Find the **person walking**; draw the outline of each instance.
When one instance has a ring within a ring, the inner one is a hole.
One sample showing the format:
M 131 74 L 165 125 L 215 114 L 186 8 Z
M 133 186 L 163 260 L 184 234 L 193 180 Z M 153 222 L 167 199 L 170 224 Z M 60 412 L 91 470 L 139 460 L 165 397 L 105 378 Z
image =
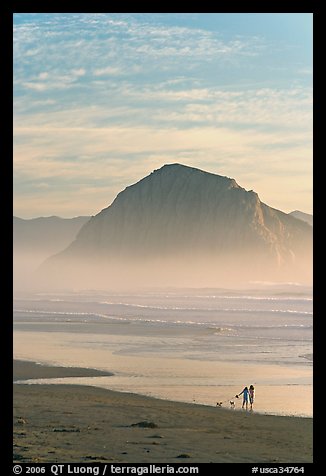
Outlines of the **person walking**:
M 253 385 L 250 385 L 249 390 L 249 398 L 250 406 L 250 410 L 252 410 L 253 404 L 254 402 L 255 390 Z
M 247 411 L 248 407 L 248 405 L 249 391 L 247 385 L 237 396 L 236 394 L 236 398 L 239 398 L 240 395 L 243 395 L 243 399 L 242 408 L 243 409 L 245 405 Z

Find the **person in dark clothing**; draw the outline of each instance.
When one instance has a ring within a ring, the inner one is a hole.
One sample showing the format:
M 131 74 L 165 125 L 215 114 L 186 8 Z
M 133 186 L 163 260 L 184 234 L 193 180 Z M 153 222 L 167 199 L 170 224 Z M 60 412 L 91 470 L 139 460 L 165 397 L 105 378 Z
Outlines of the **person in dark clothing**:
M 251 411 L 253 406 L 254 400 L 254 396 L 255 390 L 253 385 L 250 385 L 249 390 L 249 399 L 250 405 L 250 409 Z

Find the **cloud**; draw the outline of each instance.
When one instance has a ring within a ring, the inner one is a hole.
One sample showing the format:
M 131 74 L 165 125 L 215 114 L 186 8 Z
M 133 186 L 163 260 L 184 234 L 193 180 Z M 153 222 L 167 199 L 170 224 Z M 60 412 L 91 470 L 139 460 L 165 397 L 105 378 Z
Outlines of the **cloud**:
M 16 71 L 16 80 L 23 79 L 20 84 L 24 87 L 38 91 L 44 90 L 39 86 L 33 86 L 32 75 L 44 80 L 41 64 L 49 64 L 58 76 L 59 71 L 70 66 L 83 77 L 85 70 L 93 70 L 95 76 L 115 76 L 121 73 L 134 72 L 133 68 L 142 66 L 151 71 L 166 70 L 174 70 L 181 67 L 187 72 L 195 67 L 194 61 L 199 64 L 216 59 L 241 57 L 259 54 L 262 47 L 262 39 L 253 36 L 239 39 L 229 39 L 218 37 L 214 33 L 198 28 L 181 27 L 162 25 L 149 22 L 146 16 L 127 16 L 127 21 L 103 14 L 92 17 L 84 14 L 64 15 L 54 14 L 45 21 L 43 17 L 34 16 L 30 22 L 14 25 L 14 59 Z
M 143 91 L 144 97 L 138 97 L 140 103 L 133 106 L 116 107 L 98 106 L 58 109 L 48 112 L 28 114 L 16 114 L 14 127 L 15 157 L 15 170 L 40 178 L 48 176 L 67 177 L 79 176 L 89 178 L 105 175 L 105 165 L 114 159 L 123 165 L 126 156 L 132 162 L 134 157 L 150 158 L 156 166 L 169 160 L 192 161 L 194 166 L 200 166 L 201 161 L 212 165 L 218 156 L 220 166 L 223 160 L 225 173 L 233 171 L 235 178 L 249 169 L 261 174 L 267 170 L 278 177 L 282 174 L 307 172 L 309 178 L 312 151 L 311 110 L 311 92 L 307 90 L 278 90 L 266 89 L 247 91 L 224 91 L 206 88 L 196 90 L 194 95 L 186 90 L 174 92 L 156 89 Z M 151 113 L 151 104 L 147 110 L 144 101 L 150 97 L 156 104 L 161 99 L 161 106 Z M 185 102 L 181 109 L 169 108 L 171 102 Z M 123 87 L 120 91 L 120 105 L 124 94 L 132 94 Z M 116 123 L 117 117 L 121 118 L 120 124 Z
M 48 89 L 49 87 L 46 83 L 32 82 L 24 82 L 22 83 L 25 88 L 30 89 L 37 91 L 44 91 Z
M 293 133 L 291 137 L 292 143 L 298 141 L 298 147 L 280 148 L 277 153 L 272 149 L 266 149 L 266 145 L 276 140 L 275 136 L 269 133 L 245 130 L 237 131 L 226 128 L 201 127 L 189 129 L 174 129 L 158 130 L 150 127 L 110 128 L 55 128 L 39 127 L 34 129 L 28 128 L 17 128 L 16 134 L 21 135 L 25 134 L 33 138 L 29 145 L 24 144 L 15 146 L 15 175 L 45 181 L 49 176 L 59 181 L 79 181 L 86 184 L 94 180 L 106 180 L 110 190 L 118 193 L 124 186 L 166 163 L 178 161 L 201 168 L 206 164 L 207 170 L 236 178 L 241 184 L 257 191 L 264 190 L 264 200 L 275 206 L 275 189 L 278 189 L 278 196 L 285 196 L 290 191 L 282 192 L 280 177 L 302 177 L 303 182 L 309 180 L 312 165 L 311 150 L 308 136 L 306 145 L 300 143 L 301 135 Z M 117 175 L 125 175 L 125 180 L 120 180 L 114 188 L 110 187 L 111 179 Z M 286 142 L 289 136 L 286 132 L 277 135 L 277 140 Z M 262 176 L 268 177 L 269 187 L 261 187 Z M 106 201 L 110 202 L 114 197 L 108 193 Z M 246 179 L 241 183 L 242 178 Z M 295 184 L 290 185 L 295 188 Z
M 251 128 L 266 126 L 293 128 L 298 127 L 311 130 L 312 124 L 312 92 L 308 89 L 284 90 L 262 89 L 231 92 L 205 89 L 171 92 L 162 91 L 149 93 L 153 98 L 180 101 L 186 101 L 185 106 L 167 112 L 163 110 L 157 112 L 156 119 L 165 122 L 178 122 L 222 124 L 231 126 L 244 125 Z
M 89 106 L 70 107 L 63 104 L 59 110 L 53 110 L 50 102 L 48 111 L 30 114 L 26 112 L 34 102 L 30 103 L 21 98 L 15 102 L 16 108 L 16 122 L 22 125 L 57 127 L 56 126 L 96 128 L 114 125 L 133 125 L 137 127 L 151 124 L 161 128 L 178 127 L 208 126 L 225 127 L 232 129 L 243 127 L 251 129 L 273 128 L 275 133 L 280 129 L 303 129 L 311 133 L 312 125 L 312 91 L 308 88 L 277 89 L 267 88 L 228 91 L 215 88 L 195 88 L 190 85 L 186 88 L 176 84 L 177 89 L 157 86 L 135 86 L 127 82 L 117 82 L 109 87 L 104 81 L 96 85 L 100 90 L 101 104 L 93 104 Z M 48 86 L 36 82 L 31 83 L 30 87 L 45 90 Z M 69 81 L 56 82 L 53 87 L 69 87 Z
M 31 81 L 23 81 L 15 80 L 15 84 L 16 88 L 22 86 L 30 90 L 44 92 L 42 91 L 61 90 L 71 88 L 86 74 L 86 70 L 83 67 L 78 69 L 72 69 L 65 74 L 57 73 L 41 72 L 37 77 L 31 78 Z
M 112 67 L 108 66 L 108 67 L 97 69 L 93 72 L 94 76 L 109 76 L 114 75 L 112 76 L 119 75 L 122 73 L 121 69 L 117 67 Z
M 309 86 L 295 86 L 299 69 L 302 85 L 310 66 L 303 62 L 292 65 L 278 63 L 272 55 L 273 44 L 258 35 L 240 35 L 191 26 L 166 22 L 164 15 L 138 14 L 77 14 L 23 15 L 14 24 L 14 155 L 15 205 L 18 214 L 29 206 L 49 208 L 55 215 L 80 205 L 86 208 L 79 213 L 93 213 L 108 204 L 121 189 L 166 163 L 176 161 L 236 178 L 241 185 L 263 193 L 265 202 L 280 208 L 286 203 L 300 209 L 301 189 L 310 190 L 312 159 L 312 92 Z
M 80 69 L 75 69 L 71 70 L 71 72 L 72 76 L 79 77 L 83 76 L 87 73 L 86 72 L 84 68 L 78 68 Z

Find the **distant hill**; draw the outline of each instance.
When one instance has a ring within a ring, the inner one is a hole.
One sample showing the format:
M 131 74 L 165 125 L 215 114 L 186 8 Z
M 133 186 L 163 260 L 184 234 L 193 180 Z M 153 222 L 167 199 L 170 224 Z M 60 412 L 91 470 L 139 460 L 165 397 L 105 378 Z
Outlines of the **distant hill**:
M 66 276 L 71 282 L 85 278 L 92 284 L 97 280 L 110 285 L 118 283 L 173 284 L 183 284 L 207 285 L 212 282 L 238 279 L 292 279 L 307 278 L 311 270 L 312 228 L 301 220 L 268 206 L 260 201 L 257 193 L 245 190 L 233 179 L 179 164 L 166 165 L 119 193 L 111 205 L 93 217 L 82 227 L 73 243 L 64 251 L 49 259 L 42 267 L 43 276 L 54 278 Z
M 66 248 L 75 238 L 79 230 L 89 219 L 89 217 L 79 217 L 67 219 L 56 217 L 43 217 L 31 219 L 24 219 L 13 216 L 13 270 L 14 284 L 15 288 L 20 287 L 24 289 L 31 283 L 32 279 L 31 274 L 39 267 L 42 262 L 50 256 Z
M 307 223 L 312 226 L 313 226 L 313 215 L 309 214 L 296 210 L 297 211 L 290 212 L 289 215 L 293 216 Z
M 68 246 L 75 238 L 81 227 L 88 221 L 90 217 L 82 216 L 68 219 L 55 216 L 47 217 L 42 217 L 31 219 L 23 219 L 13 216 L 13 241 L 14 251 L 41 251 L 49 255 L 59 252 Z

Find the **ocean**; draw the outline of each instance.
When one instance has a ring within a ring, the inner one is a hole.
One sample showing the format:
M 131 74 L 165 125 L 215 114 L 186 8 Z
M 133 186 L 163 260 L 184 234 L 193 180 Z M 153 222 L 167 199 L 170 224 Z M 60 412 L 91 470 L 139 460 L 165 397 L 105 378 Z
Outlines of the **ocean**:
M 216 406 L 221 401 L 223 407 L 230 408 L 230 400 L 235 401 L 235 411 L 241 411 L 241 398 L 235 398 L 245 385 L 254 384 L 256 393 L 253 411 L 281 415 L 312 416 L 313 336 L 313 305 L 312 288 L 295 283 L 251 283 L 242 289 L 150 289 L 127 292 L 88 290 L 51 293 L 19 294 L 14 298 L 14 358 L 48 364 L 94 368 L 113 372 L 115 376 L 40 380 L 33 383 L 74 383 L 98 386 L 120 391 L 137 393 L 159 398 Z

